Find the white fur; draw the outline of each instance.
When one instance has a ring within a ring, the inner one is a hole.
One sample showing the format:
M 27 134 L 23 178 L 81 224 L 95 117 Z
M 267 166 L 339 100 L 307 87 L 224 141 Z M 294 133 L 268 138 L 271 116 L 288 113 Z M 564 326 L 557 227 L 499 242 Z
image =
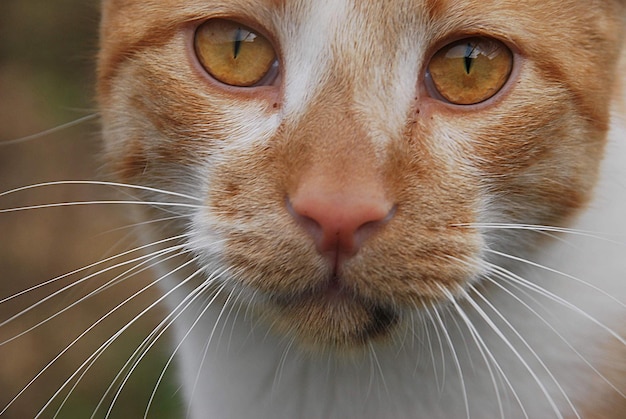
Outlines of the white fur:
M 329 45 L 333 45 L 336 40 L 331 37 L 348 19 L 348 2 L 344 0 L 325 0 L 314 2 L 299 2 L 292 15 L 281 16 L 276 24 L 279 29 L 283 47 L 284 61 L 287 65 L 285 75 L 285 92 L 283 102 L 284 114 L 297 117 L 306 110 L 306 106 L 315 95 L 319 87 L 323 85 L 323 79 L 328 76 Z M 302 21 L 302 16 L 308 17 Z

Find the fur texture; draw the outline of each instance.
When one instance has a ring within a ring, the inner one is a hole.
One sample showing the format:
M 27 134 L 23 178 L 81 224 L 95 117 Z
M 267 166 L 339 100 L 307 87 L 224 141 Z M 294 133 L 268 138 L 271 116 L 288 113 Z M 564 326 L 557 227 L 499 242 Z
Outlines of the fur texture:
M 387 2 L 270 0 L 187 1 L 171 0 L 106 0 L 104 6 L 97 84 L 106 150 L 111 169 L 122 181 L 186 194 L 188 208 L 175 208 L 181 218 L 143 233 L 148 242 L 177 236 L 188 252 L 158 266 L 158 277 L 166 277 L 171 311 L 182 313 L 176 324 L 180 371 L 192 418 L 298 418 L 623 417 L 626 385 L 624 330 L 626 205 L 624 128 L 610 118 L 621 89 L 618 69 L 626 10 L 622 1 L 491 1 L 396 0 Z M 471 35 L 498 39 L 514 52 L 514 69 L 502 90 L 486 101 L 469 107 L 448 104 L 430 94 L 426 76 L 430 57 L 445 44 Z M 195 27 L 210 18 L 224 18 L 245 24 L 270 39 L 277 51 L 280 75 L 272 84 L 245 89 L 226 86 L 211 78 L 197 62 L 192 45 Z M 342 212 L 336 239 L 314 218 Z M 345 236 L 342 229 L 357 211 L 369 227 Z M 146 220 L 161 218 L 166 207 L 155 207 L 140 214 Z M 180 200 L 151 192 L 139 195 L 147 201 Z M 618 233 L 614 238 L 600 238 L 601 232 Z

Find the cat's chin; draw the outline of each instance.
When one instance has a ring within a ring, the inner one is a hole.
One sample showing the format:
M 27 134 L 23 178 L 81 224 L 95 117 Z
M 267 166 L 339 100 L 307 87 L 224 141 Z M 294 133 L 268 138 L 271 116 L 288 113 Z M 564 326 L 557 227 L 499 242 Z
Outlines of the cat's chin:
M 344 285 L 337 278 L 330 278 L 326 283 L 306 292 L 272 295 L 264 308 L 265 316 L 268 316 L 273 328 L 281 335 L 291 336 L 298 345 L 307 352 L 354 352 L 366 347 L 373 341 L 383 341 L 389 338 L 401 322 L 401 309 L 389 303 L 381 301 L 374 301 L 363 296 L 353 289 Z

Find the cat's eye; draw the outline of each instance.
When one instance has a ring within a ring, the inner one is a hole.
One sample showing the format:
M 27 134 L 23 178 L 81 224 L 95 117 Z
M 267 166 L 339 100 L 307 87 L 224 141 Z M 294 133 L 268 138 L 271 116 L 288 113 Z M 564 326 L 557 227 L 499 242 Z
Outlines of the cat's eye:
M 494 96 L 505 84 L 510 76 L 513 65 L 513 54 L 503 43 L 494 39 L 479 37 L 473 37 L 460 40 L 447 45 L 437 51 L 431 59 L 428 69 L 430 80 L 435 90 L 442 98 L 451 103 L 461 105 L 470 105 L 480 103 Z
M 213 78 L 227 85 L 242 87 L 248 87 L 256 85 L 263 81 L 276 66 L 277 57 L 271 42 L 265 37 L 251 29 L 236 22 L 222 19 L 211 19 L 199 26 L 195 33 L 194 45 L 196 54 L 200 63 Z

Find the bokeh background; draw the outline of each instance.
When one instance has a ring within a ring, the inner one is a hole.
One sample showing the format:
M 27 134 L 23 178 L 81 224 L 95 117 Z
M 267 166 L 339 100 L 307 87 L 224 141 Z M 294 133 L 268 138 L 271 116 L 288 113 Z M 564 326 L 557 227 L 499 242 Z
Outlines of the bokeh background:
M 115 382 L 111 393 L 106 391 L 135 348 L 164 315 L 158 309 L 143 317 L 114 343 L 82 377 L 69 378 L 99 346 L 158 296 L 146 292 L 109 316 L 47 368 L 49 363 L 84 331 L 126 298 L 149 283 L 149 275 L 136 275 L 71 308 L 24 335 L 20 334 L 64 309 L 121 272 L 112 270 L 79 283 L 81 279 L 103 267 L 96 267 L 46 285 L 37 290 L 13 298 L 9 297 L 36 285 L 135 246 L 129 227 L 128 207 L 109 205 L 92 205 L 9 212 L 0 212 L 0 412 L 36 376 L 41 373 L 0 417 L 10 419 L 32 418 L 66 382 L 66 386 L 51 402 L 41 417 L 52 417 L 61 405 L 59 418 L 89 418 L 100 400 L 105 399 L 94 417 L 104 417 L 117 389 Z M 17 143 L 12 140 L 32 135 L 97 112 L 93 98 L 94 63 L 97 50 L 99 0 L 0 0 L 0 193 L 24 186 L 47 181 L 101 179 L 100 143 L 97 118 L 48 135 L 42 135 Z M 155 384 L 172 351 L 165 342 L 159 342 L 147 355 L 121 391 L 109 417 L 142 418 Z M 118 193 L 110 188 L 79 185 L 41 187 L 0 196 L 0 210 L 45 203 L 115 199 Z M 171 368 L 159 388 L 149 418 L 174 418 L 182 416 L 181 404 Z M 38 306 L 32 305 L 73 282 L 77 285 Z M 29 307 L 33 309 L 17 318 L 11 318 Z

